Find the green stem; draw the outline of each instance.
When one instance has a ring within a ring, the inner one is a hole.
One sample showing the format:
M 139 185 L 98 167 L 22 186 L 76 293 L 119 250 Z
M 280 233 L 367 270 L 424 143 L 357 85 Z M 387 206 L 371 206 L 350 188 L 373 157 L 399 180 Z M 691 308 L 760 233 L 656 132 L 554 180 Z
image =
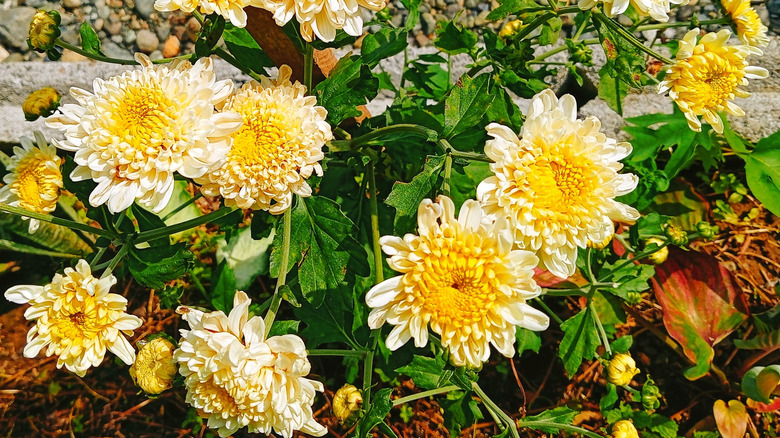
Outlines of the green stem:
M 542 295 L 547 296 L 561 297 L 572 296 L 586 296 L 588 293 L 581 288 L 563 289 L 553 289 L 544 288 L 543 287 L 544 291 Z
M 656 249 L 644 251 L 640 253 L 635 254 L 635 257 L 624 261 L 624 262 L 614 268 L 609 272 L 605 274 L 598 279 L 598 282 L 604 282 L 610 278 L 624 267 L 635 262 L 651 255 L 665 247 L 671 243 L 669 241 L 665 241 L 662 245 L 659 245 Z
M 567 8 L 562 8 L 558 10 L 558 13 L 552 12 L 548 12 L 539 16 L 530 23 L 519 32 L 517 34 L 514 38 L 516 41 L 520 41 L 526 37 L 538 27 L 550 20 L 552 18 L 561 13 L 560 11 Z M 579 10 L 579 8 L 576 9 Z
M 491 163 L 494 161 L 486 155 L 477 153 L 459 151 L 453 148 L 449 142 L 445 139 L 440 139 L 437 141 L 437 145 L 440 149 L 442 153 L 449 155 L 455 158 L 459 158 L 466 159 L 472 161 L 477 161 Z
M 690 27 L 692 25 L 690 21 L 685 21 L 683 22 L 661 23 L 642 25 L 638 26 L 633 30 L 640 31 L 671 28 Z M 700 21 L 697 26 L 705 26 L 723 24 L 731 24 L 731 18 L 727 17 L 722 18 L 709 20 Z
M 514 438 L 520 438 L 515 420 L 510 417 L 492 401 L 476 382 L 472 382 L 472 388 L 482 400 L 486 407 L 499 417 L 505 424 L 508 428 L 511 436 Z
M 368 189 L 369 195 L 369 203 L 371 218 L 372 237 L 375 271 L 375 285 L 384 281 L 383 272 L 383 260 L 380 242 L 379 217 L 378 211 L 377 192 L 375 173 L 375 164 L 373 160 L 367 166 Z
M 262 76 L 250 69 L 243 65 L 239 60 L 234 57 L 229 53 L 223 49 L 219 47 L 215 47 L 212 49 L 212 53 L 215 54 L 230 64 L 238 69 L 243 73 L 249 76 L 258 81 L 260 81 Z
M 568 50 L 568 46 L 564 45 L 561 45 L 550 50 L 534 58 L 530 63 L 537 63 L 555 54 Z M 598 38 L 594 38 L 592 39 L 583 40 L 582 43 L 589 45 L 593 45 L 601 43 Z
M 546 313 L 554 319 L 559 325 L 563 324 L 563 320 L 554 312 L 544 302 L 541 298 L 537 297 L 536 299 L 535 297 L 536 302 L 544 309 Z
M 313 77 L 313 67 L 314 63 L 313 50 L 313 46 L 309 43 L 305 43 L 304 60 L 304 84 L 306 87 L 308 93 L 312 95 Z
M 27 217 L 62 226 L 91 233 L 99 236 L 103 236 L 112 239 L 116 237 L 112 232 L 77 222 L 46 214 L 37 213 L 23 208 L 11 206 L 6 204 L 0 203 L 0 211 L 5 211 L 5 212 Z
M 592 300 L 589 305 L 595 322 L 599 332 L 601 338 L 607 354 L 610 358 L 612 355 L 611 348 L 609 344 L 609 340 L 603 326 L 597 311 Z
M 69 43 L 58 37 L 55 44 L 61 47 L 72 51 L 91 59 L 103 62 L 124 65 L 139 65 L 134 59 L 124 59 L 108 57 L 90 52 L 86 51 L 78 46 Z M 192 55 L 180 55 L 180 56 L 169 58 L 165 58 L 152 61 L 153 63 L 158 64 L 168 63 L 178 59 L 188 59 L 192 57 Z
M 370 406 L 372 381 L 373 375 L 373 362 L 376 349 L 378 345 L 378 338 L 382 329 L 376 329 L 371 331 L 372 345 L 371 349 L 366 352 L 366 354 L 363 366 L 363 384 L 362 390 L 364 401 L 364 406 Z
M 161 220 L 166 221 L 182 210 L 188 206 L 192 204 L 203 196 L 203 193 L 199 193 L 194 196 L 174 209 L 163 217 Z
M 132 245 L 131 239 L 127 239 L 123 245 L 122 245 L 117 253 L 114 257 L 110 262 L 108 266 L 103 273 L 102 276 L 103 277 L 110 275 L 113 270 L 115 269 L 118 264 L 124 257 L 130 249 Z
M 234 209 L 226 207 L 224 207 L 202 216 L 195 218 L 176 224 L 160 228 L 139 233 L 134 241 L 138 243 L 146 242 L 181 232 L 219 219 L 226 216 L 234 211 Z
M 331 151 L 343 152 L 358 148 L 377 138 L 396 133 L 406 133 L 428 138 L 436 138 L 437 132 L 419 125 L 411 124 L 396 124 L 376 129 L 375 129 L 361 136 L 348 140 L 329 141 L 327 145 Z
M 442 187 L 442 194 L 448 197 L 450 196 L 450 182 L 452 167 L 452 153 L 448 153 L 445 157 L 444 168 L 444 175 Z
M 544 420 L 534 421 L 524 421 L 520 420 L 517 426 L 538 430 L 535 428 L 548 428 L 553 427 L 561 430 L 579 434 L 593 438 L 603 438 L 602 436 L 583 428 L 576 426 L 558 423 L 551 421 Z
M 641 42 L 630 32 L 621 25 L 613 20 L 607 17 L 602 13 L 597 11 L 593 11 L 593 15 L 606 26 L 618 34 L 630 43 L 647 54 L 667 64 L 674 64 L 674 62 L 668 58 L 660 54 L 651 48 L 647 47 Z
M 292 206 L 284 212 L 283 221 L 282 257 L 274 293 L 270 306 L 264 319 L 265 327 L 265 337 L 267 337 L 275 318 L 281 303 L 282 296 L 279 292 L 280 288 L 285 285 L 289 260 L 291 233 L 291 214 Z
M 407 403 L 412 401 L 437 395 L 447 393 L 456 390 L 461 389 L 455 385 L 449 385 L 439 388 L 437 388 L 414 394 L 397 399 L 393 401 L 393 406 L 399 406 Z
M 307 356 L 331 356 L 354 357 L 361 358 L 365 357 L 367 352 L 362 350 L 354 350 L 332 349 L 312 349 L 307 351 Z

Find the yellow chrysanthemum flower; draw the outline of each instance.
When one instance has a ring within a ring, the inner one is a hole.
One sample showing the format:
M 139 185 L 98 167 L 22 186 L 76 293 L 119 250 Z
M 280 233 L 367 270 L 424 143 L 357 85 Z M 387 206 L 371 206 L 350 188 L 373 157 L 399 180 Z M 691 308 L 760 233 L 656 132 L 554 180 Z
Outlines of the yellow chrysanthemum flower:
M 317 105 L 315 96 L 306 96 L 306 87 L 297 82 L 290 83 L 291 69 L 284 64 L 280 69 L 278 79 L 274 81 L 264 77 L 258 82 L 247 83 L 225 103 L 223 110 L 238 113 L 243 117 L 243 127 L 233 134 L 233 144 L 225 160 L 197 181 L 203 185 L 202 192 L 210 196 L 223 195 L 226 205 L 244 208 L 269 210 L 272 214 L 280 214 L 289 208 L 292 202 L 292 194 L 309 196 L 313 193 L 306 180 L 314 172 L 321 177 L 322 169 L 319 162 L 324 156 L 321 148 L 332 136 L 330 125 L 325 121 L 328 111 Z
M 525 302 L 541 294 L 541 289 L 532 278 L 539 258 L 527 251 L 512 249 L 513 232 L 507 221 L 501 217 L 493 222 L 484 221 L 483 213 L 478 202 L 471 200 L 465 201 L 456 219 L 454 203 L 448 197 L 440 196 L 435 203 L 428 199 L 423 200 L 418 209 L 418 236 L 408 234 L 403 238 L 387 235 L 380 239 L 383 251 L 390 256 L 388 263 L 391 268 L 403 274 L 387 280 L 373 287 L 366 295 L 366 302 L 372 309 L 367 322 L 372 329 L 378 329 L 386 322 L 395 326 L 386 339 L 386 346 L 395 351 L 413 337 L 416 347 L 424 347 L 428 341 L 428 326 L 441 337 L 441 344 L 451 352 L 451 361 L 458 366 L 480 367 L 489 358 L 491 343 L 502 355 L 513 356 L 516 326 L 538 331 L 547 329 L 550 318 Z
M 604 3 L 604 13 L 610 17 L 621 14 L 627 10 L 629 4 L 633 4 L 635 9 L 640 16 L 649 16 L 655 20 L 661 22 L 668 22 L 670 13 L 672 4 L 679 5 L 686 5 L 689 0 L 579 0 L 578 5 L 580 9 L 585 10 L 591 9 L 599 3 Z
M 272 13 L 277 24 L 282 27 L 294 17 L 300 22 L 300 31 L 304 40 L 311 42 L 315 34 L 323 42 L 329 42 L 334 40 L 338 29 L 342 29 L 348 34 L 356 37 L 362 35 L 363 22 L 361 6 L 373 11 L 378 11 L 384 8 L 386 4 L 386 0 L 263 0 L 263 7 Z
M 721 0 L 721 3 L 726 13 L 730 15 L 736 28 L 738 36 L 742 42 L 748 45 L 758 47 L 765 47 L 770 43 L 767 34 L 768 29 L 762 22 L 755 9 L 751 7 L 750 0 Z
M 514 241 L 519 248 L 534 251 L 540 259 L 540 266 L 557 276 L 564 278 L 574 274 L 578 248 L 585 248 L 589 242 L 602 242 L 614 234 L 613 220 L 631 222 L 639 218 L 639 213 L 633 208 L 614 200 L 618 196 L 631 192 L 637 185 L 637 177 L 632 174 L 619 174 L 623 164 L 617 162 L 629 155 L 632 149 L 629 143 L 620 143 L 600 132 L 600 121 L 593 116 L 583 120 L 576 120 L 576 100 L 570 95 L 565 95 L 559 100 L 551 90 L 546 90 L 533 97 L 520 138 L 507 127 L 495 123 L 488 125 L 487 130 L 492 139 L 486 143 L 485 152 L 494 162 L 489 165 L 494 175 L 481 182 L 477 189 L 477 196 L 488 214 L 498 217 L 507 217 L 515 232 Z
M 285 438 L 290 438 L 296 430 L 315 436 L 323 436 L 328 430 L 313 419 L 312 406 L 316 392 L 325 390 L 320 382 L 305 378 L 310 369 L 306 348 L 301 338 L 293 334 L 265 338 L 265 324 L 260 316 L 247 317 L 251 301 L 244 292 L 238 291 L 235 296 L 233 308 L 228 317 L 221 311 L 207 313 L 183 306 L 177 310 L 189 324 L 190 330 L 181 330 L 182 340 L 174 355 L 180 366 L 180 372 L 184 377 L 187 390 L 186 401 L 208 420 L 208 426 L 217 429 L 220 436 L 225 437 L 246 426 L 249 433 L 278 434 Z
M 167 64 L 155 65 L 144 55 L 136 53 L 136 59 L 143 67 L 106 80 L 95 79 L 93 93 L 72 87 L 71 94 L 78 103 L 61 106 L 61 114 L 47 118 L 46 126 L 64 131 L 65 141 L 53 143 L 61 149 L 74 152 L 77 166 L 70 176 L 73 181 L 93 180 L 98 184 L 90 195 L 89 203 L 96 207 L 105 203 L 113 214 L 123 211 L 135 201 L 154 212 L 164 209 L 173 194 L 174 173 L 190 178 L 200 177 L 211 167 L 225 157 L 230 147 L 230 135 L 241 126 L 241 116 L 230 112 L 215 113 L 214 106 L 227 98 L 233 90 L 232 80 L 216 81 L 211 58 L 202 58 L 193 65 L 181 59 Z
M 55 210 L 63 182 L 60 168 L 61 160 L 56 154 L 56 148 L 48 145 L 42 133 L 35 131 L 34 135 L 37 143 L 37 147 L 33 144 L 32 140 L 26 137 L 21 137 L 21 147 L 14 147 L 14 153 L 7 168 L 8 172 L 2 180 L 6 185 L 0 188 L 0 202 L 39 213 L 49 213 Z M 30 218 L 28 231 L 33 234 L 39 227 L 39 220 Z
M 634 376 L 640 373 L 640 370 L 636 367 L 636 363 L 630 354 L 621 353 L 617 353 L 610 360 L 607 367 L 607 380 L 612 384 L 620 386 L 627 385 L 632 381 Z
M 36 320 L 36 325 L 31 328 L 27 335 L 28 342 L 24 350 L 25 357 L 34 358 L 46 346 L 46 356 L 58 355 L 57 368 L 64 367 L 79 376 L 84 376 L 88 368 L 99 365 L 103 361 L 107 348 L 128 365 L 134 364 L 135 351 L 125 336 L 132 336 L 133 330 L 141 326 L 141 318 L 126 313 L 127 300 L 120 295 L 108 292 L 117 281 L 113 275 L 97 278 L 93 277 L 89 264 L 84 260 L 79 260 L 75 268 L 66 268 L 63 274 L 56 274 L 51 283 L 45 286 L 21 285 L 10 288 L 5 293 L 5 299 L 18 304 L 30 303 L 31 307 L 26 310 L 25 317 L 29 320 Z
M 688 32 L 679 44 L 676 64 L 670 67 L 664 80 L 659 85 L 659 94 L 669 91 L 669 95 L 683 112 L 690 128 L 695 131 L 701 131 L 700 114 L 710 124 L 717 133 L 723 133 L 723 123 L 717 112 L 723 111 L 736 116 L 744 116 L 744 111 L 730 100 L 736 97 L 747 97 L 751 94 L 737 87 L 748 84 L 748 79 L 768 77 L 768 71 L 763 68 L 748 65 L 746 58 L 751 54 L 762 54 L 760 49 L 745 45 L 728 46 L 727 42 L 731 35 L 730 31 L 724 29 L 716 33 L 707 33 L 697 42 L 699 30 L 695 29 Z
M 611 438 L 639 438 L 638 432 L 631 420 L 620 420 L 613 425 Z
M 197 9 L 202 13 L 206 15 L 214 13 L 220 15 L 231 22 L 235 27 L 246 27 L 247 16 L 244 10 L 247 7 L 260 7 L 264 4 L 265 0 L 156 0 L 154 6 L 157 11 L 168 12 L 179 10 L 190 13 Z
M 172 386 L 173 380 L 176 376 L 177 370 L 176 362 L 173 357 L 174 346 L 171 342 L 164 338 L 158 337 L 144 344 L 140 349 L 135 361 L 129 371 L 132 378 L 141 389 L 150 394 L 159 394 Z

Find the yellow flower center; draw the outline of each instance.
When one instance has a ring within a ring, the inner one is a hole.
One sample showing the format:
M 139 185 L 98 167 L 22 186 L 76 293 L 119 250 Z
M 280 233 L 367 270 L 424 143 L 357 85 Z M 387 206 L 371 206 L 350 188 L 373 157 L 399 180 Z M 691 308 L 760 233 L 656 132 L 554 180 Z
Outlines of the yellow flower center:
M 539 157 L 536 162 L 525 176 L 528 184 L 535 195 L 533 200 L 535 207 L 560 212 L 568 212 L 572 206 L 583 204 L 583 198 L 588 196 L 595 188 L 596 182 L 588 168 L 589 163 L 581 159 L 574 159 L 561 155 L 559 159 L 552 159 L 547 156 Z
M 483 320 L 497 298 L 494 286 L 495 280 L 492 263 L 496 252 L 488 245 L 482 245 L 481 237 L 471 234 L 458 238 L 457 231 L 451 228 L 444 228 L 443 236 L 436 236 L 433 241 L 421 235 L 422 242 L 427 241 L 427 247 L 436 248 L 416 269 L 415 277 L 419 276 L 413 300 L 421 303 L 425 314 L 429 315 L 433 327 L 463 328 L 469 333 L 471 329 L 469 325 Z
M 243 124 L 241 129 L 233 136 L 234 140 L 233 146 L 229 155 L 229 160 L 252 173 L 260 171 L 265 168 L 279 166 L 284 164 L 288 155 L 287 146 L 291 140 L 290 133 L 298 131 L 299 127 L 294 125 L 284 113 L 275 108 L 268 108 L 263 105 L 258 105 L 251 99 L 245 99 L 240 106 L 231 109 L 243 114 Z
M 742 82 L 745 74 L 743 67 L 743 60 L 736 55 L 723 51 L 719 54 L 712 50 L 696 55 L 688 59 L 689 67 L 684 70 L 682 80 L 686 88 L 679 91 L 681 97 L 690 102 L 693 110 L 708 108 L 721 111 L 727 101 L 734 98 L 735 91 Z
M 119 136 L 133 145 L 138 151 L 146 152 L 147 146 L 158 146 L 161 135 L 168 134 L 163 128 L 171 125 L 171 120 L 176 118 L 169 113 L 174 109 L 172 103 L 159 84 L 150 84 L 146 85 L 134 85 L 127 88 L 116 105 L 116 109 L 113 115 L 113 119 L 116 124 Z
M 20 160 L 16 168 L 17 178 L 12 184 L 12 188 L 15 190 L 20 201 L 19 206 L 36 212 L 44 212 L 49 203 L 45 204 L 41 194 L 47 194 L 55 199 L 59 188 L 55 182 L 60 176 L 59 172 L 55 172 L 46 167 L 46 160 L 32 154 Z
M 49 311 L 49 320 L 53 323 L 52 336 L 58 340 L 70 340 L 72 344 L 80 345 L 85 340 L 91 340 L 99 336 L 103 329 L 111 325 L 112 321 L 109 315 L 114 313 L 103 304 L 97 303 L 94 297 L 83 294 L 81 300 L 73 296 L 66 296 L 60 300 L 61 306 L 58 310 L 53 305 Z

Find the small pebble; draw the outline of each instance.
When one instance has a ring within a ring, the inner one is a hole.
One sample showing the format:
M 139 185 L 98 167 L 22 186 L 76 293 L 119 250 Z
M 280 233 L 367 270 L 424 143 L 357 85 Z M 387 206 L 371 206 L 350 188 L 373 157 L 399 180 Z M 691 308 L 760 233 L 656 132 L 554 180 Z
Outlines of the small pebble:
M 171 34 L 166 40 L 163 46 L 162 55 L 166 58 L 177 56 L 179 54 L 180 46 L 180 40 L 175 36 Z
M 157 49 L 160 43 L 158 37 L 152 32 L 146 29 L 141 30 L 137 33 L 136 42 L 138 48 L 141 52 L 149 54 Z

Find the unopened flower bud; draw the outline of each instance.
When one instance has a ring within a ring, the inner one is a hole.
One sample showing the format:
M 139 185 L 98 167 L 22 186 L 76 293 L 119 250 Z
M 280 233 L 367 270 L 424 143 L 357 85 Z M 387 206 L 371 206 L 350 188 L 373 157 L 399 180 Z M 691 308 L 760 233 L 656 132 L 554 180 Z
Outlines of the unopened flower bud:
M 661 264 L 666 261 L 669 253 L 669 250 L 667 246 L 664 246 L 647 257 L 655 264 Z M 660 248 L 665 242 L 658 238 L 649 238 L 645 243 L 646 247 L 652 244 L 658 245 Z
M 569 53 L 571 61 L 585 65 L 589 66 L 593 64 L 593 52 L 591 48 L 583 42 L 575 42 L 567 38 L 566 43 Z
M 47 11 L 39 10 L 34 16 L 30 24 L 27 42 L 30 49 L 43 53 L 54 48 L 56 39 L 60 36 L 61 32 L 59 28 L 61 18 L 58 12 L 53 10 Z
M 648 379 L 643 386 L 641 392 L 641 400 L 644 410 L 653 410 L 657 409 L 660 405 L 659 396 L 660 398 L 660 391 L 655 385 L 653 379 Z
M 671 225 L 667 225 L 664 231 L 666 236 L 672 244 L 679 246 L 688 244 L 688 240 L 687 233 L 683 230 L 681 230 Z
M 174 378 L 177 372 L 176 363 L 173 358 L 173 353 L 174 347 L 172 343 L 163 337 L 158 337 L 150 341 L 141 347 L 134 363 L 130 369 L 130 375 L 139 387 L 149 394 L 158 394 L 171 387 Z
M 642 300 L 642 295 L 640 292 L 636 291 L 629 291 L 628 293 L 627 291 L 626 302 L 627 304 L 633 306 L 639 304 Z
M 711 239 L 715 237 L 719 233 L 720 229 L 716 225 L 712 225 L 705 221 L 701 221 L 697 223 L 696 222 L 695 227 L 697 231 L 700 236 L 706 239 Z
M 612 428 L 612 438 L 640 438 L 637 431 L 631 420 L 622 420 L 615 423 Z
M 508 22 L 503 26 L 499 33 L 499 37 L 505 40 L 510 39 L 518 33 L 521 28 L 522 28 L 523 24 L 521 20 L 516 19 Z
M 26 121 L 33 121 L 41 117 L 49 117 L 60 105 L 61 94 L 55 89 L 51 87 L 45 87 L 31 93 L 25 100 L 22 106 Z
M 613 356 L 613 357 L 609 362 L 607 370 L 607 380 L 611 383 L 620 386 L 626 385 L 630 383 L 634 376 L 640 372 L 630 354 L 618 353 Z
M 352 425 L 358 418 L 363 402 L 362 394 L 354 385 L 346 384 L 335 393 L 332 405 L 334 414 L 341 424 L 348 427 Z

